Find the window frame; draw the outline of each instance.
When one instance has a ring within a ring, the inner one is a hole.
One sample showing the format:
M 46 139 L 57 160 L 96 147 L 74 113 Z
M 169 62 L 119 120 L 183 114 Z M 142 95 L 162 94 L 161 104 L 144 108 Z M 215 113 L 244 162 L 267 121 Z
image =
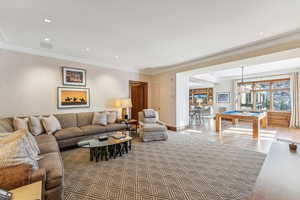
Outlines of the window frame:
M 242 85 L 247 85 L 251 84 L 252 86 L 250 92 L 252 96 L 253 100 L 252 109 L 252 111 L 259 111 L 276 112 L 291 112 L 289 111 L 278 111 L 274 110 L 273 99 L 273 92 L 278 91 L 289 91 L 290 93 L 290 86 L 287 88 L 273 88 L 273 83 L 276 83 L 284 81 L 290 81 L 290 78 L 281 78 L 283 79 L 265 80 L 255 81 L 241 82 L 237 82 L 239 88 Z M 270 109 L 264 110 L 260 110 L 256 109 L 256 97 L 258 92 L 269 92 Z M 255 87 L 257 83 L 263 83 L 261 82 L 268 83 L 269 83 L 270 86 L 269 89 L 256 89 L 256 87 Z M 239 101 L 239 105 L 238 105 L 241 109 L 241 99 Z M 239 98 L 241 98 L 241 93 L 239 93 Z

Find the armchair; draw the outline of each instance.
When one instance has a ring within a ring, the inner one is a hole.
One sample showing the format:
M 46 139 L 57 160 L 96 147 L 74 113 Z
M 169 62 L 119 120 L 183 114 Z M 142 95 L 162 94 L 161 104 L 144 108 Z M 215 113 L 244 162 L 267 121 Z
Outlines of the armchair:
M 140 136 L 144 142 L 153 141 L 163 140 L 167 140 L 168 139 L 167 130 L 165 123 L 159 120 L 159 115 L 157 111 L 155 111 L 156 117 L 154 118 L 148 119 L 150 118 L 144 118 L 144 112 L 140 112 L 138 113 L 139 117 L 140 132 Z

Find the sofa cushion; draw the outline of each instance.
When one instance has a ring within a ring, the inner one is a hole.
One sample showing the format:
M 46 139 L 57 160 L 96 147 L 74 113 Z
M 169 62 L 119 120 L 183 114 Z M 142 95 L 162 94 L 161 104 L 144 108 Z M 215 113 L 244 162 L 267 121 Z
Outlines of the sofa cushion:
M 59 121 L 62 128 L 64 129 L 66 128 L 77 127 L 77 117 L 76 113 L 70 113 L 66 114 L 55 114 L 55 116 Z
M 13 132 L 14 131 L 13 124 L 13 118 L 2 118 L 4 119 L 0 119 L 0 133 L 2 133 Z
M 35 138 L 38 144 L 43 143 L 56 142 L 56 140 L 54 136 L 53 135 L 41 134 L 43 135 L 35 136 Z
M 111 124 L 108 124 L 106 127 L 105 125 L 106 131 L 117 131 L 126 129 L 127 125 L 126 127 L 126 124 L 122 124 L 115 123 Z
M 79 128 L 83 131 L 83 133 L 86 135 L 90 135 L 100 133 L 106 132 L 106 130 L 105 126 L 97 125 L 86 125 L 88 126 L 83 126 Z
M 80 127 L 90 125 L 92 124 L 93 117 L 94 113 L 92 112 L 84 112 L 82 113 L 78 113 L 77 116 L 77 123 L 78 127 Z
M 75 137 L 79 137 L 83 135 L 84 134 L 82 130 L 80 128 L 76 127 L 71 127 L 73 128 L 65 128 L 60 130 L 55 133 L 54 132 L 54 136 L 55 136 L 57 140 L 61 140 Z
M 167 131 L 167 130 L 166 126 L 164 126 L 156 123 L 154 124 L 144 124 L 144 127 L 143 128 L 144 132 L 154 132 L 159 131 L 164 132 L 162 131 Z
M 59 147 L 57 143 L 58 142 L 52 142 L 48 143 L 44 143 L 38 144 L 40 151 L 41 152 L 40 154 L 42 157 L 44 153 L 45 154 L 55 152 L 59 152 Z
M 44 154 L 40 160 L 38 161 L 40 168 L 44 168 L 46 171 L 46 181 L 45 186 L 47 190 L 58 186 L 62 185 L 63 181 L 63 168 L 62 161 L 60 155 L 61 154 L 57 152 L 53 152 L 53 153 Z
M 36 136 L 35 138 L 38 144 L 41 154 L 44 154 L 54 152 L 59 152 L 59 147 L 55 138 L 53 135 L 41 134 L 43 135 Z

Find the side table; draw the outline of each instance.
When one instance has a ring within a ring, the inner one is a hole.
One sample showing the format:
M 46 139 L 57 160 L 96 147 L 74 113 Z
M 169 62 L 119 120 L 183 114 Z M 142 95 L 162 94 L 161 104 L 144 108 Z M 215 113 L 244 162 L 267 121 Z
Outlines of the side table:
M 40 181 L 27 185 L 8 191 L 14 194 L 12 200 L 42 200 L 42 181 Z
M 122 123 L 123 121 L 126 125 L 127 126 L 126 129 L 128 131 L 131 133 L 133 131 L 135 132 L 135 136 L 139 135 L 138 134 L 137 130 L 138 128 L 138 120 L 132 119 L 128 120 L 122 120 Z M 130 125 L 135 125 L 135 128 L 131 128 Z

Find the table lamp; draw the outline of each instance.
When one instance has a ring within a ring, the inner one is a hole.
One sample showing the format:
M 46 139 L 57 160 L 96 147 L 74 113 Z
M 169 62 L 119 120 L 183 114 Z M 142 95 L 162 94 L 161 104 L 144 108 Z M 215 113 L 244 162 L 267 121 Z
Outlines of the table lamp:
M 125 98 L 121 99 L 116 99 L 115 102 L 115 107 L 118 108 L 122 108 L 122 119 L 129 119 L 128 114 L 128 108 L 131 108 L 132 107 L 132 103 L 130 98 Z

